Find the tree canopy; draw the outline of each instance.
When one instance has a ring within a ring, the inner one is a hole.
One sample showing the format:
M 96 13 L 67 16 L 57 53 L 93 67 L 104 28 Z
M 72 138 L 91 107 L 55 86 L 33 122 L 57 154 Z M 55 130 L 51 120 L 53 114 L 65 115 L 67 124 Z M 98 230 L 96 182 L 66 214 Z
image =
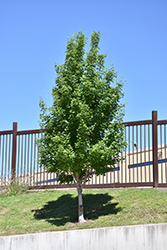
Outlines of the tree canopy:
M 83 221 L 82 186 L 91 178 L 93 174 L 100 175 L 113 170 L 115 164 L 121 160 L 120 153 L 125 148 L 126 144 L 124 137 L 124 129 L 122 124 L 123 120 L 125 104 L 120 103 L 123 96 L 123 84 L 122 80 L 117 81 L 117 75 L 112 64 L 111 67 L 105 67 L 105 55 L 99 53 L 99 49 L 100 32 L 93 32 L 91 38 L 89 51 L 85 53 L 85 46 L 88 40 L 81 31 L 67 39 L 67 49 L 65 52 L 65 57 L 64 64 L 59 65 L 55 64 L 56 77 L 55 84 L 52 89 L 53 104 L 49 109 L 41 98 L 40 103 L 40 125 L 42 129 L 46 129 L 46 131 L 38 143 L 40 159 L 40 164 L 44 166 L 48 172 L 55 172 L 60 183 L 76 183 L 78 192 L 79 204 L 79 221 Z

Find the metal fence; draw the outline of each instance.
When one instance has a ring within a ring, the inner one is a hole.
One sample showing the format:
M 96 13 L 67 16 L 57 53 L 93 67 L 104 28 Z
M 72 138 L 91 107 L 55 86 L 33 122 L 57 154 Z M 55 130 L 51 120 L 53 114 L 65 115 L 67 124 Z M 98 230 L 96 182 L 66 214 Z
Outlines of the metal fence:
M 157 111 L 152 111 L 152 119 L 150 120 L 128 122 L 124 123 L 125 129 L 125 139 L 128 143 L 128 147 L 121 154 L 125 159 L 117 164 L 112 172 L 108 172 L 105 176 L 101 175 L 97 176 L 94 174 L 92 179 L 85 184 L 85 188 L 121 187 L 153 186 L 154 187 L 167 187 L 167 147 L 166 143 L 167 137 L 166 128 L 167 120 L 157 120 Z M 16 178 L 20 181 L 26 182 L 30 188 L 53 188 L 74 187 L 74 184 L 69 186 L 65 184 L 60 185 L 57 181 L 56 174 L 52 173 L 47 173 L 44 169 L 39 167 L 38 162 L 38 149 L 36 143 L 36 139 L 41 137 L 44 132 L 39 129 L 35 130 L 17 131 L 17 123 L 13 123 L 13 130 L 5 131 L 0 131 L 0 186 L 6 185 L 9 182 L 14 178 Z

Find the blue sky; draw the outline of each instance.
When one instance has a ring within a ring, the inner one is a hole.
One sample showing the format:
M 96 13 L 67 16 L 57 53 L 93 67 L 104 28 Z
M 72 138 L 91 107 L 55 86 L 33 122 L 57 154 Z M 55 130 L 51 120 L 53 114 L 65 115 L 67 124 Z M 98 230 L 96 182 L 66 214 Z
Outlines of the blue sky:
M 158 119 L 167 119 L 167 100 L 166 96 L 167 84 L 166 74 L 167 68 L 167 1 L 163 0 L 142 0 L 138 1 L 130 0 L 105 0 L 101 1 L 97 0 L 83 0 L 85 1 L 67 0 L 58 1 L 54 0 L 31 0 L 27 1 L 17 0 L 1 0 L 0 3 L 0 130 L 11 130 L 13 122 L 18 122 L 18 130 L 25 130 L 39 128 L 39 97 L 41 94 L 48 106 L 52 106 L 52 97 L 51 93 L 55 80 L 54 62 L 60 64 L 64 61 L 67 39 L 80 29 L 89 39 L 93 31 L 101 31 L 100 50 L 101 53 L 107 53 L 106 65 L 110 66 L 114 62 L 115 71 L 119 70 L 118 79 L 123 75 L 123 79 L 127 79 L 124 86 L 125 96 L 122 102 L 127 102 L 124 121 L 143 120 L 150 119 L 152 110 L 158 110 Z

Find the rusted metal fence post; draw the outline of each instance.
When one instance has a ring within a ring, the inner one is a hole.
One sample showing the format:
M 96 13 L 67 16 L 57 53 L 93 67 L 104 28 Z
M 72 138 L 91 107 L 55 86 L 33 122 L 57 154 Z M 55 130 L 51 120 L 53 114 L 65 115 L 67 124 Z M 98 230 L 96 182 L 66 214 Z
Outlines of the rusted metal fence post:
M 158 154 L 157 137 L 157 111 L 152 111 L 152 132 L 153 148 L 153 187 L 158 187 Z
M 11 172 L 12 176 L 12 180 L 16 179 L 15 178 L 16 168 L 16 154 L 17 138 L 17 122 L 14 122 L 13 125 L 13 136 L 12 151 L 12 174 Z

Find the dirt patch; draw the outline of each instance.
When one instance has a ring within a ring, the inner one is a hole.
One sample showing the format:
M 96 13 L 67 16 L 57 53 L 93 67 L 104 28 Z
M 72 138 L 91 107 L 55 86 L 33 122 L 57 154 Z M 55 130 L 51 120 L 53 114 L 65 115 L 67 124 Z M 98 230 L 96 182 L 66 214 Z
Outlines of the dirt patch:
M 10 209 L 8 208 L 1 208 L 0 210 L 0 214 L 4 214 Z

